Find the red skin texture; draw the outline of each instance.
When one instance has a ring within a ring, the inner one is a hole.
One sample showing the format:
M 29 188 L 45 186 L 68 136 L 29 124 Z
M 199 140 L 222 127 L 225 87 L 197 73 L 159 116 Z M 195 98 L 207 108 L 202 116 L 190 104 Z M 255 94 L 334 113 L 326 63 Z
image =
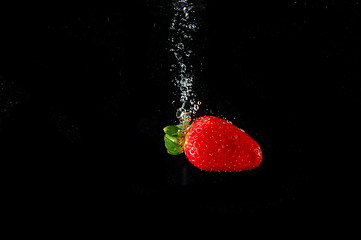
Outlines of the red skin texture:
M 226 120 L 212 116 L 204 116 L 195 120 L 186 131 L 184 147 L 184 151 L 187 158 L 193 165 L 202 170 L 211 171 L 237 171 L 250 170 L 259 166 L 262 160 L 262 153 L 259 144 L 242 130 Z

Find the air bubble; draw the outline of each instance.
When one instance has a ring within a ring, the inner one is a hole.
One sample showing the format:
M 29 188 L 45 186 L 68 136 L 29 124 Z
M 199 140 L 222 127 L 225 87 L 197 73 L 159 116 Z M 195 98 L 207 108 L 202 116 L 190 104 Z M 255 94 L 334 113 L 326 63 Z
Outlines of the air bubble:
M 180 71 L 182 72 L 186 72 L 187 67 L 186 66 L 184 63 L 180 63 L 180 67 L 181 67 Z
M 181 60 L 182 57 L 179 53 L 175 52 L 174 51 L 174 55 L 177 60 Z
M 181 105 L 176 112 L 176 116 L 180 119 L 181 123 L 188 120 L 191 120 L 200 106 L 200 102 L 196 100 L 196 97 L 193 91 L 194 67 L 190 62 L 192 61 L 191 57 L 193 52 L 188 44 L 193 40 L 194 32 L 198 29 L 193 3 L 189 2 L 186 0 L 175 0 L 172 4 L 175 11 L 169 27 L 173 36 L 167 39 L 170 41 L 170 45 L 169 52 L 174 56 L 176 64 L 171 64 L 171 72 L 173 76 L 173 82 L 180 92 L 179 101 Z
M 185 109 L 181 107 L 182 108 L 178 108 L 176 114 L 177 118 L 180 118 L 184 115 Z
M 192 147 L 189 151 L 190 154 L 193 155 L 194 155 L 195 151 L 194 147 Z
M 189 29 L 194 30 L 196 29 L 196 25 L 194 24 L 189 24 L 188 27 Z
M 177 45 L 178 49 L 183 50 L 184 48 L 184 44 L 182 43 L 178 43 Z
M 185 77 L 181 78 L 180 83 L 181 85 L 186 86 L 187 80 L 187 78 L 183 78 Z

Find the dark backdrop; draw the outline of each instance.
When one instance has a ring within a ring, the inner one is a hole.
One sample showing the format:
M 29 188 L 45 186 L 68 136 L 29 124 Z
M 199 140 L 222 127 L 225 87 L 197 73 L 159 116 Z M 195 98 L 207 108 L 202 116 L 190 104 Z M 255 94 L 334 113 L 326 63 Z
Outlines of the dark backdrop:
M 0 82 L 0 142 L 4 190 L 12 221 L 45 223 L 49 227 L 57 227 L 52 222 L 69 226 L 92 222 L 98 222 L 110 226 L 118 226 L 122 218 L 136 224 L 154 222 L 154 215 L 165 221 L 177 219 L 216 220 L 234 217 L 240 221 L 275 222 L 283 226 L 307 229 L 313 226 L 317 229 L 319 221 L 338 222 L 340 217 L 352 213 L 356 177 L 355 168 L 357 162 L 360 98 L 360 87 L 356 84 L 360 77 L 360 24 L 355 21 L 361 10 L 358 1 L 229 1 L 195 1 L 200 27 L 194 41 L 196 76 L 194 91 L 203 104 L 196 115 L 211 114 L 226 118 L 245 130 L 258 141 L 263 150 L 264 160 L 260 167 L 251 171 L 236 173 L 202 172 L 192 166 L 183 156 L 168 156 L 163 146 L 163 126 L 176 123 L 175 112 L 177 108 L 178 92 L 171 82 L 170 65 L 174 60 L 168 51 L 169 25 L 173 13 L 169 1 L 149 0 L 108 6 L 90 5 L 79 6 L 66 5 L 15 6 L 1 9 Z

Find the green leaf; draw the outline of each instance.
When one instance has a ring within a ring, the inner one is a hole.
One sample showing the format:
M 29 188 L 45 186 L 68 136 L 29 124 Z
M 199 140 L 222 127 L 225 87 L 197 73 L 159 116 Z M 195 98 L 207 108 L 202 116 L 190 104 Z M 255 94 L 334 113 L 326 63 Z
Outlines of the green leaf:
M 171 125 L 164 128 L 163 129 L 163 130 L 165 134 L 164 138 L 166 149 L 167 147 L 167 152 L 172 155 L 177 155 L 182 153 L 183 152 L 183 148 L 185 135 L 184 131 L 187 129 L 190 123 L 189 121 L 185 122 L 185 123 L 177 125 Z
M 179 132 L 180 128 L 176 125 L 171 125 L 166 127 L 162 130 L 164 131 L 166 135 L 174 136 L 178 136 L 179 134 Z
M 179 143 L 179 139 L 178 138 L 167 135 L 164 136 L 165 145 L 167 149 L 167 152 L 172 155 L 177 155 L 182 153 L 184 151 Z

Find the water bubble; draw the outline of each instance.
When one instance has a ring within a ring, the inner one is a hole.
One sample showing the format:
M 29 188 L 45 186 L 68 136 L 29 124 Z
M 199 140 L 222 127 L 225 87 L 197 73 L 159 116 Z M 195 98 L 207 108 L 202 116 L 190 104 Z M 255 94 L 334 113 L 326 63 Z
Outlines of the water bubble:
M 192 30 L 194 30 L 198 27 L 194 24 L 189 24 L 187 27 Z
M 188 99 L 189 95 L 187 91 L 183 91 L 185 92 L 182 92 L 180 99 L 181 102 L 185 104 Z
M 183 108 L 178 108 L 176 113 L 176 117 L 178 118 L 182 118 L 181 117 L 185 111 L 185 109 Z
M 170 53 L 173 53 L 176 63 L 171 65 L 171 71 L 174 75 L 172 80 L 175 85 L 180 90 L 179 101 L 182 106 L 178 108 L 175 115 L 183 122 L 191 119 L 199 108 L 199 104 L 193 91 L 194 66 L 188 62 L 193 60 L 191 58 L 193 52 L 187 44 L 193 40 L 193 34 L 198 28 L 193 4 L 185 0 L 176 0 L 172 2 L 175 12 L 170 25 L 170 29 L 173 30 L 172 37 L 168 39 L 171 45 L 169 49 Z
M 192 52 L 194 52 L 192 50 L 188 50 L 185 54 L 186 57 L 190 57 Z
M 186 72 L 186 65 L 184 63 L 180 63 L 180 67 L 181 67 L 180 71 L 182 72 Z
M 176 30 L 176 22 L 174 21 L 172 21 L 170 27 L 171 30 Z
M 177 60 L 180 60 L 182 57 L 179 53 L 175 52 L 174 51 L 174 55 Z
M 183 50 L 184 48 L 184 44 L 182 43 L 178 43 L 177 45 L 178 49 Z
M 183 108 L 179 108 L 176 113 L 177 118 L 179 118 L 182 122 L 189 121 L 191 118 L 190 113 L 188 112 Z
M 182 86 L 186 86 L 187 84 L 187 78 L 184 77 L 180 79 L 180 83 Z

